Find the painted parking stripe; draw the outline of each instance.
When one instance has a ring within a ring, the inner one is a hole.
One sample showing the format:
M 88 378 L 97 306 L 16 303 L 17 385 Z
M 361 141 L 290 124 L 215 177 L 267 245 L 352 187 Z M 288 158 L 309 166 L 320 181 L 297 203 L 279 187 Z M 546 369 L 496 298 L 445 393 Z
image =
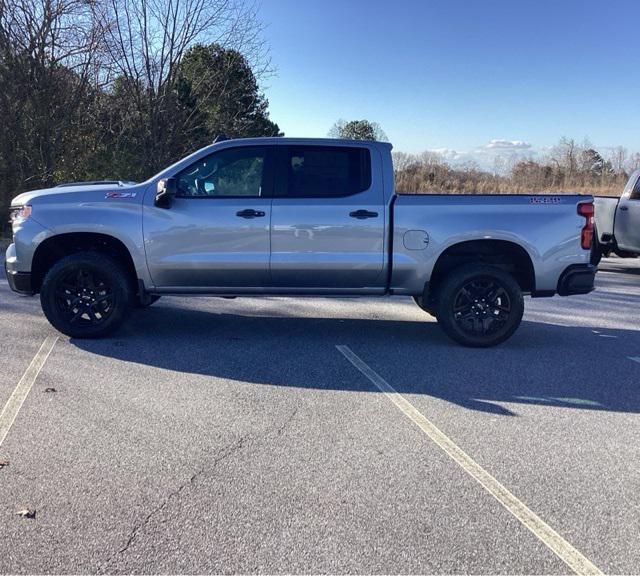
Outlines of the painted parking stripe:
M 48 336 L 44 341 L 12 393 L 0 414 L 0 446 L 1 446 L 18 414 L 36 379 L 58 339 L 58 336 Z
M 515 517 L 577 574 L 584 575 L 603 574 L 598 568 L 514 495 L 459 447 L 400 394 L 385 380 L 354 353 L 348 346 L 338 345 L 336 347 L 346 359 L 366 377 L 383 393 L 436 444 L 467 473 L 478 482 Z

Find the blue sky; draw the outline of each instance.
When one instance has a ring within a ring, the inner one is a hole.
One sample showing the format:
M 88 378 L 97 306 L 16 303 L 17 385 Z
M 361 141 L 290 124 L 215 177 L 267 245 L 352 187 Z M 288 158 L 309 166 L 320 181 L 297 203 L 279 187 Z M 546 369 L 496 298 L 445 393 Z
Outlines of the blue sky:
M 264 83 L 272 117 L 289 136 L 325 136 L 335 120 L 365 118 L 379 122 L 397 151 L 418 152 L 432 148 L 481 154 L 499 149 L 509 153 L 509 142 L 520 141 L 514 151 L 535 153 L 556 143 L 560 137 L 589 138 L 598 148 L 623 145 L 634 151 L 640 150 L 640 1 L 601 0 L 494 0 L 384 0 L 263 0 L 260 10 L 277 75 Z

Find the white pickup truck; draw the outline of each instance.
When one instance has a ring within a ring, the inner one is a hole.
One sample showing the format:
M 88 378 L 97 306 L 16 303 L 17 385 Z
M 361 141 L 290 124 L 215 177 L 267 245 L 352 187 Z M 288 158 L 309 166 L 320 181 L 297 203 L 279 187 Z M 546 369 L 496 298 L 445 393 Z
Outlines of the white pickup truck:
M 640 255 L 640 170 L 636 170 L 630 177 L 620 197 L 595 197 L 595 230 L 592 263 L 598 264 L 602 256 L 608 256 L 613 253 L 622 258 L 635 257 Z
M 339 140 L 266 138 L 222 141 L 198 151 L 142 183 L 93 182 L 23 193 L 12 200 L 13 242 L 7 250 L 5 265 L 10 286 L 17 292 L 40 295 L 43 311 L 54 327 L 73 338 L 101 337 L 116 329 L 127 316 L 130 306 L 148 306 L 164 294 L 233 296 L 278 294 L 299 297 L 311 295 L 412 296 L 421 308 L 434 315 L 446 333 L 457 342 L 471 346 L 492 346 L 509 338 L 521 323 L 524 293 L 535 297 L 589 293 L 593 289 L 595 269 L 589 262 L 593 228 L 593 200 L 592 196 L 478 195 L 396 195 L 390 144 Z

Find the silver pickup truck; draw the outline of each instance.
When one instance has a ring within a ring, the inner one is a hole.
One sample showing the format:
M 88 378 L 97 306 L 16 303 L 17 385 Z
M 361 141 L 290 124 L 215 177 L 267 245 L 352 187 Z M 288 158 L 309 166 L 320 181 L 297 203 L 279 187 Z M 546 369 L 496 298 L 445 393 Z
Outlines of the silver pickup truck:
M 612 252 L 623 258 L 640 256 L 640 170 L 636 170 L 630 177 L 620 197 L 595 197 L 596 210 L 595 221 L 595 231 L 592 260 L 592 264 L 598 264 L 602 256 L 609 256 Z
M 593 222 L 593 197 L 585 196 L 473 195 L 396 195 L 390 145 L 386 143 L 319 139 L 260 138 L 222 141 L 196 152 L 142 183 L 93 182 L 23 193 L 12 200 L 13 243 L 7 249 L 5 267 L 12 290 L 26 294 L 39 293 L 44 314 L 56 329 L 75 338 L 99 337 L 110 333 L 126 318 L 130 306 L 148 306 L 164 294 L 237 296 L 246 295 L 325 295 L 411 295 L 422 309 L 434 316 L 451 339 L 468 346 L 492 346 L 509 338 L 521 323 L 524 293 L 535 297 L 589 293 L 593 289 L 595 269 L 590 263 Z

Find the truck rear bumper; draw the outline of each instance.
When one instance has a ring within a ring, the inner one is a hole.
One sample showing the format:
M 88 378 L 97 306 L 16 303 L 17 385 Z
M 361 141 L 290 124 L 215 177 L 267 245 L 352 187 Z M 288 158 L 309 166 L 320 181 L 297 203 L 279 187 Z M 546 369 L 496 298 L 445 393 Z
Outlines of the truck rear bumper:
M 590 293 L 595 288 L 594 284 L 597 267 L 589 264 L 578 264 L 567 267 L 559 278 L 557 293 L 562 296 L 565 296 Z

